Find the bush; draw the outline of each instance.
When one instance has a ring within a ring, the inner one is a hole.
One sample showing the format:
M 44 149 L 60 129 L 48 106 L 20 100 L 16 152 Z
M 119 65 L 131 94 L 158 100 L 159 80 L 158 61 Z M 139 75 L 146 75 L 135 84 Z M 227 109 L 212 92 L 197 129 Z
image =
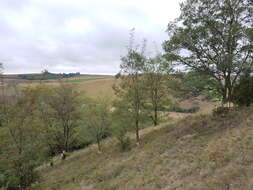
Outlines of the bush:
M 223 116 L 223 117 L 227 115 L 229 112 L 229 108 L 227 107 L 217 107 L 217 108 L 213 110 L 213 115 L 218 116 Z
M 250 105 L 253 101 L 253 76 L 247 75 L 243 76 L 242 76 L 237 85 L 235 85 L 233 96 L 233 102 L 238 105 L 241 106 L 250 106 Z
M 131 148 L 131 141 L 129 137 L 127 137 L 119 139 L 119 144 L 120 150 L 124 152 L 125 151 L 129 151 Z
M 37 165 L 30 161 L 31 162 L 24 162 L 18 165 L 20 165 L 21 166 L 10 165 L 10 164 L 6 166 L 2 172 L 2 175 L 0 175 L 0 190 L 3 189 L 9 190 L 20 189 L 20 188 L 25 189 L 29 187 L 30 187 L 31 184 L 39 180 L 39 176 L 35 168 Z M 0 166 L 1 168 L 1 164 L 0 162 Z

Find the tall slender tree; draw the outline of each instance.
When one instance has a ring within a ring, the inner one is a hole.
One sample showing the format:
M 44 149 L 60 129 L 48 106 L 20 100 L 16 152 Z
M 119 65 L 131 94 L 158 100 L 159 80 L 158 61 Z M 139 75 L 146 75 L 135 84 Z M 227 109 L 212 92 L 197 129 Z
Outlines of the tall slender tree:
M 141 49 L 137 48 L 139 47 L 134 47 L 134 32 L 133 30 L 130 34 L 130 42 L 128 48 L 127 54 L 121 58 L 121 62 L 120 69 L 121 67 L 120 83 L 116 88 L 115 86 L 115 91 L 119 98 L 123 100 L 127 103 L 128 111 L 131 112 L 135 126 L 136 138 L 138 144 L 140 141 L 139 128 L 140 130 L 140 122 L 142 115 L 142 111 L 141 113 L 144 98 L 143 83 L 143 79 L 142 74 L 143 68 L 145 61 L 144 50 L 145 52 L 145 41 Z
M 103 97 L 100 97 L 96 100 L 94 100 L 87 104 L 85 108 L 86 108 L 85 117 L 85 124 L 92 137 L 94 138 L 96 142 L 98 147 L 98 151 L 101 152 L 102 150 L 101 140 L 103 139 L 108 132 L 110 123 L 111 123 L 110 118 L 110 105 L 109 100 Z
M 150 110 L 150 115 L 152 119 L 154 126 L 158 125 L 158 113 L 159 109 L 160 109 L 167 104 L 168 106 L 170 102 L 170 100 L 168 95 L 169 93 L 169 89 L 167 84 L 168 80 L 168 74 L 171 73 L 172 69 L 164 57 L 158 54 L 155 58 L 151 58 L 146 61 L 145 62 L 143 70 L 144 72 L 144 84 L 146 100 L 145 101 L 147 110 Z

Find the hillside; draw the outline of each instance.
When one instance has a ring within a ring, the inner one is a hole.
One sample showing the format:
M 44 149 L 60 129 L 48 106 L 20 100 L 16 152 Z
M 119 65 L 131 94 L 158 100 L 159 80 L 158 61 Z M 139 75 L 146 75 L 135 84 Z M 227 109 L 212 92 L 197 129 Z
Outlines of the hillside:
M 253 108 L 247 108 L 249 109 L 235 110 L 226 115 L 215 116 L 211 114 L 207 115 L 199 114 L 193 116 L 189 116 L 181 120 L 173 122 L 161 126 L 142 135 L 141 140 L 141 145 L 136 146 L 133 139 L 131 152 L 120 152 L 113 139 L 108 139 L 103 145 L 104 153 L 98 154 L 94 146 L 75 152 L 64 161 L 60 161 L 52 167 L 47 166 L 38 171 L 42 176 L 40 183 L 34 186 L 35 189 L 87 190 L 154 190 L 158 189 L 167 190 L 194 190 L 198 189 L 209 190 L 253 190 L 253 184 Z
M 73 83 L 77 88 L 78 90 L 86 95 L 91 98 L 95 98 L 99 96 L 104 96 L 108 98 L 112 98 L 115 97 L 114 91 L 113 91 L 112 87 L 115 83 L 116 81 L 114 77 L 106 77 L 98 80 L 98 79 L 86 81 L 87 82 L 81 82 Z
M 99 96 L 104 96 L 109 98 L 113 98 L 114 96 L 114 92 L 112 88 L 116 81 L 114 77 L 113 76 L 105 75 L 87 75 L 83 76 L 77 77 L 72 77 L 67 79 L 63 79 L 64 81 L 74 85 L 78 91 L 82 93 L 83 95 L 88 97 L 91 98 L 95 98 Z M 8 77 L 5 77 L 5 82 L 8 84 L 14 83 L 18 83 L 21 85 L 19 86 L 31 87 L 36 86 L 42 84 L 47 85 L 54 86 L 59 84 L 58 80 L 39 81 L 33 80 L 35 81 L 29 80 L 19 79 L 14 75 L 8 75 Z

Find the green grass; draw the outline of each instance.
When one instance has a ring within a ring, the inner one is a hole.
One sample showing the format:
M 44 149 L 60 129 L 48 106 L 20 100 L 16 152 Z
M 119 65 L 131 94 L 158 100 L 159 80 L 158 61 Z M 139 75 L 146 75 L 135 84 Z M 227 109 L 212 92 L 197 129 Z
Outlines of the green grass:
M 84 79 L 70 80 L 66 80 L 66 82 L 75 83 L 80 83 L 90 81 L 104 79 L 106 78 L 86 78 L 88 79 Z

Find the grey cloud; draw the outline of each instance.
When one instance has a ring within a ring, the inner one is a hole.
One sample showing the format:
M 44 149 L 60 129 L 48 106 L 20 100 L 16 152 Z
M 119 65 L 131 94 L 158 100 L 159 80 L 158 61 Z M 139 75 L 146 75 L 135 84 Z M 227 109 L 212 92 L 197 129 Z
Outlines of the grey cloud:
M 159 24 L 164 18 L 167 13 L 161 13 L 155 9 L 152 14 L 148 11 L 153 9 L 151 5 L 145 9 L 131 1 L 122 1 L 108 0 L 104 1 L 92 0 L 78 0 L 74 1 L 66 0 L 12 0 L 4 1 L 0 1 L 0 62 L 4 62 L 5 72 L 10 73 L 20 73 L 39 72 L 45 68 L 53 72 L 69 72 L 96 73 L 106 73 L 110 74 L 118 72 L 120 61 L 120 56 L 125 54 L 129 35 L 129 31 L 132 27 L 136 27 L 136 40 L 138 44 L 144 36 L 149 39 L 151 44 L 155 40 L 158 44 L 166 39 L 165 29 L 168 21 L 165 19 L 164 24 Z M 155 17 L 154 11 L 161 15 Z M 160 3 L 154 2 L 154 6 Z M 158 1 L 164 2 L 163 0 Z

